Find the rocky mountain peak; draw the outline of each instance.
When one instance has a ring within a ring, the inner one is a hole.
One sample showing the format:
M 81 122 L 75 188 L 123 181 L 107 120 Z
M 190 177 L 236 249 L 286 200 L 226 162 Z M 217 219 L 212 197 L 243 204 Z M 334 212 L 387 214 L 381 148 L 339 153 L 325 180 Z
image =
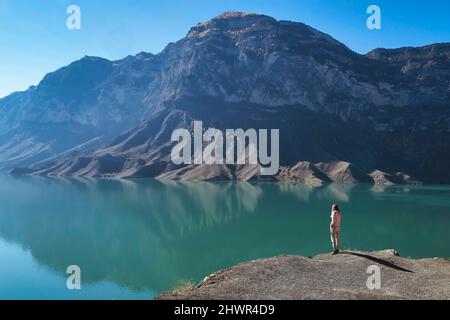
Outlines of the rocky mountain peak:
M 260 14 L 243 12 L 233 11 L 227 11 L 229 12 L 225 12 L 217 16 L 210 20 L 226 20 L 238 18 L 258 17 L 265 17 L 273 20 L 273 18 L 271 17 Z
M 229 31 L 244 30 L 258 23 L 270 23 L 274 24 L 278 22 L 274 18 L 267 16 L 259 14 L 239 12 L 225 12 L 205 22 L 198 23 L 195 27 L 193 27 L 189 33 L 196 32 L 203 32 L 207 30 L 216 29 L 220 29 Z
M 221 35 L 231 39 L 236 39 L 242 34 L 251 30 L 268 31 L 275 28 L 278 24 L 277 20 L 268 16 L 238 12 L 226 12 L 208 21 L 199 23 L 195 26 L 191 28 L 187 35 L 187 39 L 198 38 L 202 39 L 206 37 L 209 38 L 213 35 Z
M 279 21 L 272 17 L 261 14 L 238 12 L 225 12 L 205 22 L 199 23 L 188 32 L 187 39 L 198 38 L 202 39 L 207 38 L 211 38 L 211 35 L 221 35 L 236 40 L 249 37 L 255 38 L 266 41 L 271 40 L 271 41 L 294 42 L 290 44 L 295 46 L 295 42 L 308 43 L 313 42 L 322 43 L 326 42 L 333 45 L 344 47 L 344 45 L 334 39 L 330 36 L 302 23 L 282 20 Z
M 182 95 L 219 97 L 229 102 L 248 102 L 263 105 L 279 106 L 284 105 L 302 105 L 318 110 L 329 98 L 319 92 L 325 81 L 345 84 L 346 88 L 336 88 L 336 93 L 348 91 L 349 81 L 344 74 L 351 69 L 353 74 L 361 74 L 361 70 L 371 68 L 374 62 L 364 57 L 357 55 L 332 37 L 302 23 L 287 21 L 280 21 L 264 15 L 238 12 L 226 12 L 208 21 L 198 24 L 190 30 L 187 36 L 176 43 L 167 46 L 160 56 L 163 64 L 155 91 L 149 92 L 149 102 L 153 105 L 159 105 L 170 99 L 174 100 Z M 329 105 L 337 103 L 333 93 Z M 162 100 L 159 92 L 165 92 Z

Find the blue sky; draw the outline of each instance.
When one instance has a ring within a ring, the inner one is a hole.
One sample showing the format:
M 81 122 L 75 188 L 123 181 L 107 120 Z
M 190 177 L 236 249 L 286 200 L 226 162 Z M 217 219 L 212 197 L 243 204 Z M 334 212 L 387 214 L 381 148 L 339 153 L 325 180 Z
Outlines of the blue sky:
M 162 50 L 166 44 L 182 38 L 192 26 L 198 22 L 207 20 L 225 11 L 243 11 L 267 14 L 279 19 L 298 21 L 303 22 L 331 35 L 357 52 L 364 53 L 376 47 L 391 48 L 405 46 L 417 46 L 438 42 L 450 42 L 450 0 L 421 1 L 415 0 L 247 0 L 45 0 L 0 0 L 0 97 L 38 83 L 44 75 L 86 55 L 99 56 L 111 59 L 117 59 L 143 51 L 156 53 Z M 382 30 L 369 30 L 366 26 L 366 8 L 373 3 L 381 7 L 382 13 Z M 81 9 L 82 30 L 71 30 L 66 29 L 67 7 L 72 4 L 77 4 Z

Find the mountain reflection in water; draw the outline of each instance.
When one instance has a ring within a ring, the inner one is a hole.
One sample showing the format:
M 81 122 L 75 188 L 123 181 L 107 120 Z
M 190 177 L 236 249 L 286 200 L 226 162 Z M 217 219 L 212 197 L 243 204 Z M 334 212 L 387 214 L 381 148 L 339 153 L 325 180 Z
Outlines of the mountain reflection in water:
M 178 281 L 184 279 L 200 280 L 212 272 L 247 260 L 283 254 L 311 255 L 329 251 L 328 222 L 331 202 L 339 202 L 343 209 L 343 246 L 354 249 L 369 250 L 395 248 L 405 255 L 418 257 L 450 255 L 450 237 L 448 231 L 450 225 L 449 200 L 450 188 L 418 186 L 377 188 L 372 186 L 332 184 L 317 188 L 301 184 L 287 183 L 183 182 L 165 182 L 154 180 L 116 180 L 76 178 L 15 177 L 6 175 L 0 177 L 0 239 L 20 245 L 23 249 L 29 251 L 37 262 L 65 276 L 67 266 L 75 264 L 81 267 L 84 282 L 91 285 L 105 280 L 136 291 L 147 290 L 158 293 L 176 286 Z

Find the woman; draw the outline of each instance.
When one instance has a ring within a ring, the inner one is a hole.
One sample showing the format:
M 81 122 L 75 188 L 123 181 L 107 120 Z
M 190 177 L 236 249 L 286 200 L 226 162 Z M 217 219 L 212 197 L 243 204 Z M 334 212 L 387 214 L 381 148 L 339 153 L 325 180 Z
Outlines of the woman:
M 337 204 L 333 204 L 332 206 L 331 213 L 331 221 L 330 228 L 331 238 L 333 249 L 333 253 L 332 251 L 331 255 L 339 254 L 340 237 L 340 232 L 341 222 L 342 216 L 339 208 Z

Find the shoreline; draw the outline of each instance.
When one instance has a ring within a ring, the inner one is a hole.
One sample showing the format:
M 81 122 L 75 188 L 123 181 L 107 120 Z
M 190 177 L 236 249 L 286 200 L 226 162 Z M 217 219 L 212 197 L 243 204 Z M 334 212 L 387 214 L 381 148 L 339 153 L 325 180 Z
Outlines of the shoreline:
M 329 183 L 367 183 L 373 185 L 411 185 L 424 184 L 422 181 L 400 171 L 390 172 L 374 168 L 363 170 L 350 162 L 337 160 L 333 161 L 313 163 L 309 161 L 300 161 L 294 164 L 281 166 L 274 175 L 262 175 L 263 166 L 257 165 L 230 165 L 216 164 L 186 165 L 176 168 L 170 168 L 171 164 L 167 162 L 153 164 L 154 170 L 150 170 L 146 173 L 137 171 L 129 170 L 105 173 L 95 170 L 91 172 L 78 172 L 54 171 L 34 168 L 15 168 L 8 172 L 13 175 L 51 176 L 70 177 L 115 178 L 123 179 L 138 178 L 151 178 L 170 181 L 236 181 L 249 182 L 254 181 L 287 182 L 297 182 L 315 186 L 319 186 Z
M 20 173 L 5 171 L 0 171 L 0 176 L 41 178 L 53 180 L 62 179 L 71 179 L 76 180 L 80 179 L 91 180 L 131 181 L 141 181 L 152 180 L 161 182 L 174 183 L 239 183 L 258 184 L 262 183 L 275 184 L 292 184 L 303 185 L 318 188 L 330 185 L 345 185 L 349 186 L 354 185 L 363 185 L 375 187 L 409 186 L 450 186 L 450 183 L 424 183 L 420 182 L 410 183 L 399 183 L 391 184 L 375 183 L 360 181 L 353 182 L 341 181 L 329 181 L 321 183 L 313 183 L 291 179 L 282 180 L 272 179 L 253 179 L 249 180 L 231 179 L 172 179 L 153 177 L 137 177 L 107 176 L 108 175 L 96 176 L 70 175 L 52 175 L 34 174 Z

